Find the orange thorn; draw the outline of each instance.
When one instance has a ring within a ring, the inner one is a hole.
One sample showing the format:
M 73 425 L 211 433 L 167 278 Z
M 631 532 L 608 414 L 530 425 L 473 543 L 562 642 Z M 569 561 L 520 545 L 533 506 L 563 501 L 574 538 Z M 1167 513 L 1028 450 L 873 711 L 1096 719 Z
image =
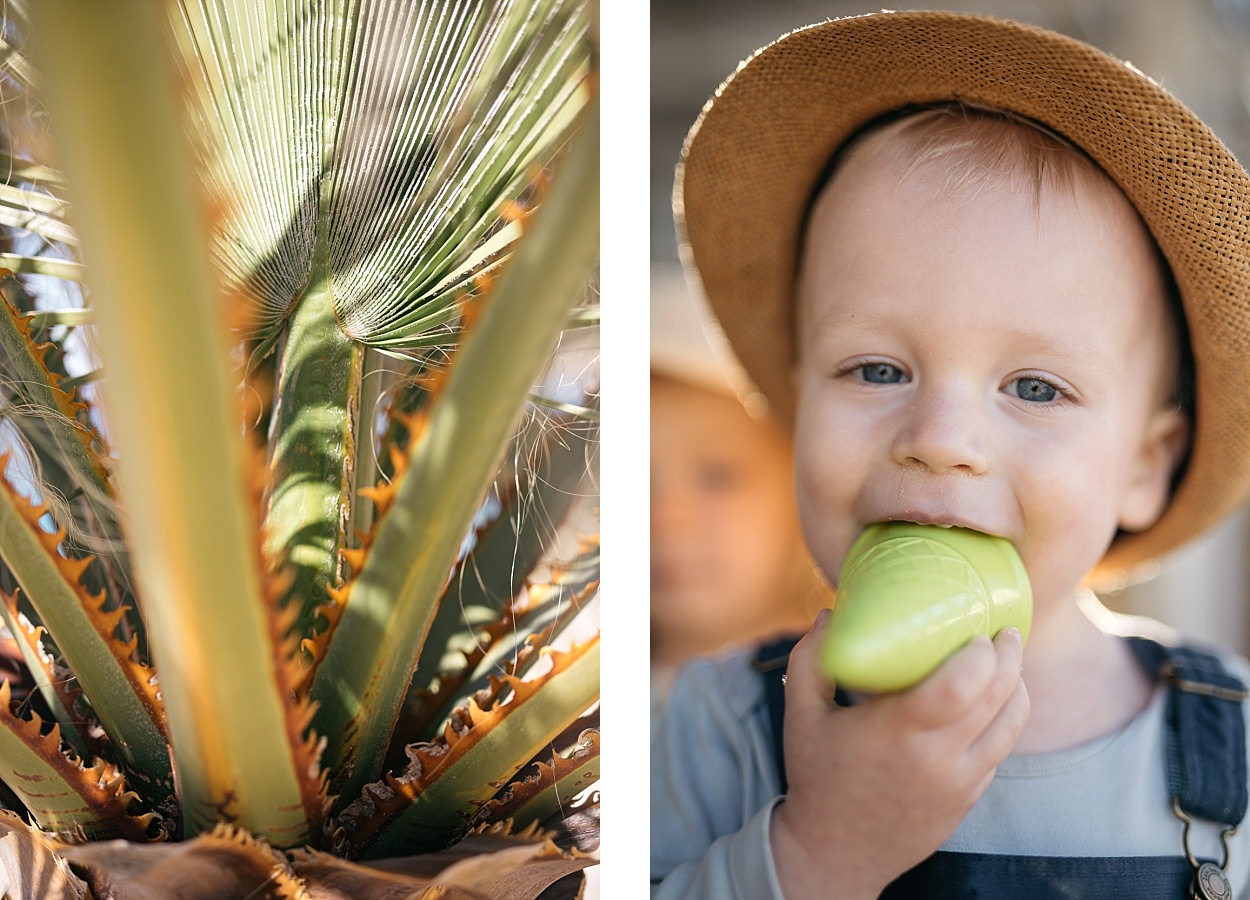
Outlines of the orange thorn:
M 488 292 L 496 280 L 495 274 L 491 271 L 481 271 L 474 276 L 473 281 L 474 288 L 480 295 Z
M 390 458 L 390 462 L 395 473 L 397 474 L 405 470 L 407 466 L 407 457 L 403 449 L 394 444 L 390 444 L 388 449 Z
M 528 212 L 528 208 L 523 202 L 516 200 L 507 200 L 502 206 L 500 213 L 500 217 L 505 221 L 509 223 L 519 222 L 523 220 Z
M 353 571 L 359 571 L 363 566 L 366 554 L 365 548 L 341 548 L 340 553 L 342 557 L 351 567 Z

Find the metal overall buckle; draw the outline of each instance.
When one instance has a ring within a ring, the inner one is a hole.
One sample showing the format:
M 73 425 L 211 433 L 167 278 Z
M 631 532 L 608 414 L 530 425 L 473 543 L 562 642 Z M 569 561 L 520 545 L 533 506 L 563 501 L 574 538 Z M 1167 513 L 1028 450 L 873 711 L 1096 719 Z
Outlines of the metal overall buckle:
M 1189 837 L 1192 820 L 1180 807 L 1179 797 L 1174 796 L 1172 800 L 1172 811 L 1183 823 L 1183 844 L 1186 858 L 1194 870 L 1194 876 L 1189 886 L 1188 897 L 1192 900 L 1232 900 L 1233 893 L 1230 881 L 1225 873 L 1230 855 L 1229 840 L 1236 832 L 1236 826 L 1230 826 L 1222 832 L 1223 858 L 1220 865 L 1208 862 L 1199 863 L 1191 851 Z

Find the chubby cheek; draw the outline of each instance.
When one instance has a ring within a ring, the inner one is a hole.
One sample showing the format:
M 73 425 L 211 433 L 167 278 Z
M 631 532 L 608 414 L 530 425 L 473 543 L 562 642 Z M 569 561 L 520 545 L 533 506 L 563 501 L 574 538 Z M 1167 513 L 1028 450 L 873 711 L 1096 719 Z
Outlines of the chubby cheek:
M 800 403 L 795 432 L 795 492 L 803 538 L 813 559 L 830 585 L 835 585 L 842 560 L 861 527 L 854 517 L 855 492 L 866 476 L 865 463 L 868 453 L 863 441 L 848 442 L 845 436 L 857 433 L 826 410 L 818 411 L 804 408 L 804 393 L 800 391 Z
M 1046 604 L 1050 598 L 1066 597 L 1100 560 L 1115 533 L 1117 520 L 1116 501 L 1121 474 L 1114 465 L 1106 465 L 1098 448 L 1077 447 L 1049 448 L 1034 446 L 1034 452 L 1028 455 L 1038 464 L 1024 466 L 1014 477 L 1015 492 L 1023 517 L 1023 532 L 1018 548 L 1030 576 L 1036 604 Z M 1054 460 L 1056 464 L 1046 465 L 1044 460 Z

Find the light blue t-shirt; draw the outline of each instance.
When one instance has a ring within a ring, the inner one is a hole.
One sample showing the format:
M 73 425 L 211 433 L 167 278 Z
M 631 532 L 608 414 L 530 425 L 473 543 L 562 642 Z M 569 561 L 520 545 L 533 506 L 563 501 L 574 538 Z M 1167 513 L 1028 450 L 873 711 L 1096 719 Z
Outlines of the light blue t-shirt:
M 750 665 L 751 651 L 739 651 L 717 659 L 693 662 L 681 672 L 653 728 L 651 747 L 651 870 L 653 898 L 699 900 L 783 900 L 770 849 L 769 824 L 773 808 L 781 800 L 762 678 Z M 1182 824 L 1171 812 L 1164 758 L 1166 689 L 1160 685 L 1147 708 L 1120 731 L 1072 748 L 1045 754 L 1010 756 L 999 765 L 993 782 L 942 849 L 947 851 L 1055 856 L 1182 856 Z M 1242 827 L 1231 840 L 1227 871 L 1236 897 L 1250 897 L 1250 827 Z M 1220 826 L 1196 819 L 1189 842 L 1195 855 L 1219 861 L 1223 858 Z M 1215 650 L 1228 670 L 1250 686 L 1250 664 L 1230 653 Z

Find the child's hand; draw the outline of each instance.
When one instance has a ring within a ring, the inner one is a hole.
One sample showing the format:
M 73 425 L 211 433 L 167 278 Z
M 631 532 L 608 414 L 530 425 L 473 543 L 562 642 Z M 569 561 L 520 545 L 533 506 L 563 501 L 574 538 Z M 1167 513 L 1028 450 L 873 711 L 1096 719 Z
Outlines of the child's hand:
M 771 841 L 785 897 L 877 897 L 889 882 L 930 855 L 950 836 L 992 780 L 995 768 L 1014 746 L 1028 717 L 1029 701 L 1021 678 L 1022 642 L 1015 629 L 1003 630 L 994 641 L 979 637 L 949 659 L 934 674 L 910 690 L 866 700 L 850 708 L 831 707 L 832 687 L 821 677 L 816 655 L 827 619 L 826 612 L 793 651 L 787 672 L 784 742 L 789 792 L 772 817 Z

